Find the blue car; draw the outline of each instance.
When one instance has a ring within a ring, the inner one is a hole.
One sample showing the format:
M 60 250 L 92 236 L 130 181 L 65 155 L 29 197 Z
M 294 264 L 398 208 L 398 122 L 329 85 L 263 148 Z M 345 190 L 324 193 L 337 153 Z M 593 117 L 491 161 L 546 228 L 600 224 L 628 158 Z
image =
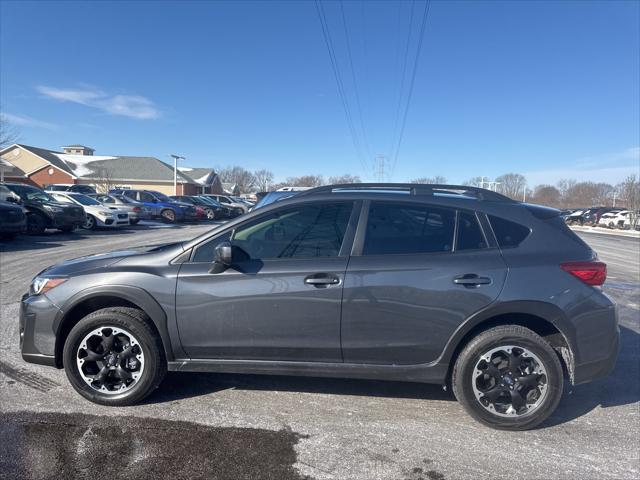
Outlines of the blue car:
M 177 202 L 173 200 L 163 193 L 151 190 L 117 189 L 113 189 L 108 192 L 114 194 L 123 195 L 128 198 L 134 200 L 143 204 L 151 210 L 152 218 L 160 219 L 167 222 L 171 223 L 183 221 L 195 221 L 197 218 L 196 210 L 193 205 Z

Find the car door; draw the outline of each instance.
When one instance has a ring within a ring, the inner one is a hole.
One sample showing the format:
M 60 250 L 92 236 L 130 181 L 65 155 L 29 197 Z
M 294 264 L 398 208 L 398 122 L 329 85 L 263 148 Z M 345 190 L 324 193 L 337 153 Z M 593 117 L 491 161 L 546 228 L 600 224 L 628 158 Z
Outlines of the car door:
M 482 217 L 471 211 L 461 211 L 422 203 L 372 201 L 359 224 L 353 255 L 350 260 L 345 278 L 342 318 L 342 344 L 344 361 L 348 363 L 389 364 L 420 364 L 436 360 L 453 332 L 470 315 L 491 303 L 499 294 L 506 276 L 506 267 L 499 250 L 491 246 L 496 244 L 481 227 Z
M 194 359 L 230 359 L 341 362 L 340 317 L 343 283 L 358 213 L 352 201 L 308 202 L 273 210 L 241 224 L 232 230 L 224 231 L 195 247 L 190 260 L 180 267 L 176 288 L 176 314 L 183 349 Z M 219 274 L 209 273 L 215 247 L 222 241 L 231 241 L 234 260 L 230 268 Z

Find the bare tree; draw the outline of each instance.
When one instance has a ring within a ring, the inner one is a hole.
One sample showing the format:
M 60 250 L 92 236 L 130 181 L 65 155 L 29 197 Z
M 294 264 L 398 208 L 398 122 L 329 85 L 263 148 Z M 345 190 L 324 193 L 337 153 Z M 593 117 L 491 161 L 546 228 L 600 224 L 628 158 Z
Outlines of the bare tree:
M 535 189 L 533 193 L 530 197 L 531 202 L 543 205 L 554 207 L 559 207 L 562 202 L 562 197 L 561 193 L 559 189 L 551 185 L 538 185 Z
M 619 197 L 621 201 L 626 207 L 626 208 L 632 212 L 631 224 L 631 228 L 636 228 L 639 222 L 639 218 L 638 214 L 640 209 L 640 179 L 635 175 L 630 175 L 622 182 L 618 186 Z
M 569 208 L 569 203 L 568 194 L 570 190 L 574 187 L 577 182 L 575 179 L 560 179 L 556 185 L 561 195 L 561 206 L 565 208 Z
M 274 178 L 274 174 L 270 171 L 265 169 L 254 171 L 253 175 L 255 180 L 255 185 L 258 189 L 260 191 L 264 192 L 268 191 L 272 183 Z
M 356 175 L 345 174 L 345 175 L 329 177 L 329 184 L 345 184 L 362 183 L 360 177 Z
M 485 177 L 475 176 L 477 177 L 473 177 L 466 181 L 461 184 L 464 186 L 470 186 L 481 187 L 483 183 Z
M 523 190 L 526 185 L 526 179 L 523 175 L 516 173 L 507 173 L 496 178 L 497 186 L 496 190 L 504 195 L 514 199 L 521 199 L 523 196 Z
M 255 181 L 254 174 L 240 166 L 234 166 L 230 167 L 225 167 L 218 172 L 222 182 L 235 184 L 240 193 L 246 193 L 254 185 Z
M 430 177 L 422 177 L 411 180 L 410 179 L 410 183 L 421 184 L 445 184 L 447 183 L 447 179 L 443 176 L 437 175 L 438 176 Z
M 18 142 L 19 138 L 19 134 L 17 128 L 8 121 L 5 115 L 0 114 L 0 149 Z
M 115 183 L 114 178 L 113 169 L 106 166 L 99 166 L 96 171 L 97 177 L 95 178 L 96 184 L 96 189 L 98 193 L 108 193 L 112 188 L 116 188 L 117 184 Z
M 605 206 L 612 203 L 612 196 L 614 189 L 610 184 L 605 183 L 583 182 L 574 182 L 568 187 L 563 196 L 563 206 L 570 208 L 581 208 L 597 206 Z
M 298 177 L 287 177 L 284 187 L 285 186 L 316 187 L 325 184 L 324 177 L 321 175 L 306 175 Z

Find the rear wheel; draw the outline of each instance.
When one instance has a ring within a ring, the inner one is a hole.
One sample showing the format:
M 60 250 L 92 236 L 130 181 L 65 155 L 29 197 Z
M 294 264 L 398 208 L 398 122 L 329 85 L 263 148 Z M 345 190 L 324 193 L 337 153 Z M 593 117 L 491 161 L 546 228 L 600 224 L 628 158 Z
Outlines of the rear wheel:
M 215 213 L 213 209 L 209 208 L 208 208 L 205 210 L 206 214 L 206 218 L 209 220 L 214 220 L 215 218 Z
M 37 235 L 44 234 L 46 226 L 46 222 L 42 215 L 35 213 L 30 213 L 27 217 L 27 234 Z
M 130 219 L 130 225 L 137 225 L 139 223 L 140 219 Z
M 174 223 L 176 220 L 176 215 L 174 211 L 170 209 L 166 209 L 161 212 L 161 216 L 163 220 L 169 223 Z
M 556 408 L 561 398 L 563 387 L 563 371 L 558 357 L 550 345 L 534 332 L 521 326 L 511 325 L 496 327 L 481 333 L 468 344 L 460 354 L 454 367 L 452 383 L 455 396 L 471 416 L 482 423 L 493 428 L 509 430 L 524 430 L 533 428 L 548 418 Z
M 60 227 L 61 232 L 69 233 L 73 232 L 76 228 L 77 227 L 75 225 Z
M 166 362 L 161 344 L 143 312 L 133 308 L 116 307 L 102 309 L 85 316 L 71 331 L 64 345 L 63 360 L 66 374 L 71 384 L 78 393 L 92 402 L 112 406 L 132 405 L 138 402 L 159 386 L 166 373 Z

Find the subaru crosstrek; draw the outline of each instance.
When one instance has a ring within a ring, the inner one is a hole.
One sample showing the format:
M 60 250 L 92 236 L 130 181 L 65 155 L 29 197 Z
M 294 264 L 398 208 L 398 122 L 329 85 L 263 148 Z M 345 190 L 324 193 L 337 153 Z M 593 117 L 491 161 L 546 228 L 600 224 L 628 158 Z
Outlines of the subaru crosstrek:
M 457 399 L 472 416 L 489 427 L 528 430 L 548 418 L 560 401 L 566 377 L 575 385 L 607 376 L 616 362 L 619 340 L 616 306 L 601 290 L 607 270 L 588 245 L 568 229 L 555 209 L 520 203 L 496 193 L 472 187 L 434 185 L 364 184 L 320 187 L 300 193 L 252 212 L 188 241 L 157 247 L 98 255 L 60 263 L 39 273 L 21 302 L 20 327 L 23 359 L 65 369 L 71 385 L 85 398 L 104 405 L 129 405 L 140 401 L 159 385 L 167 370 L 300 375 L 411 381 L 451 386 Z
M 146 207 L 150 209 L 152 217 L 160 219 L 166 222 L 173 223 L 180 221 L 193 221 L 197 219 L 197 215 L 195 207 L 191 205 L 173 200 L 163 193 L 151 190 L 113 189 L 108 193 L 121 195 L 141 203 Z

